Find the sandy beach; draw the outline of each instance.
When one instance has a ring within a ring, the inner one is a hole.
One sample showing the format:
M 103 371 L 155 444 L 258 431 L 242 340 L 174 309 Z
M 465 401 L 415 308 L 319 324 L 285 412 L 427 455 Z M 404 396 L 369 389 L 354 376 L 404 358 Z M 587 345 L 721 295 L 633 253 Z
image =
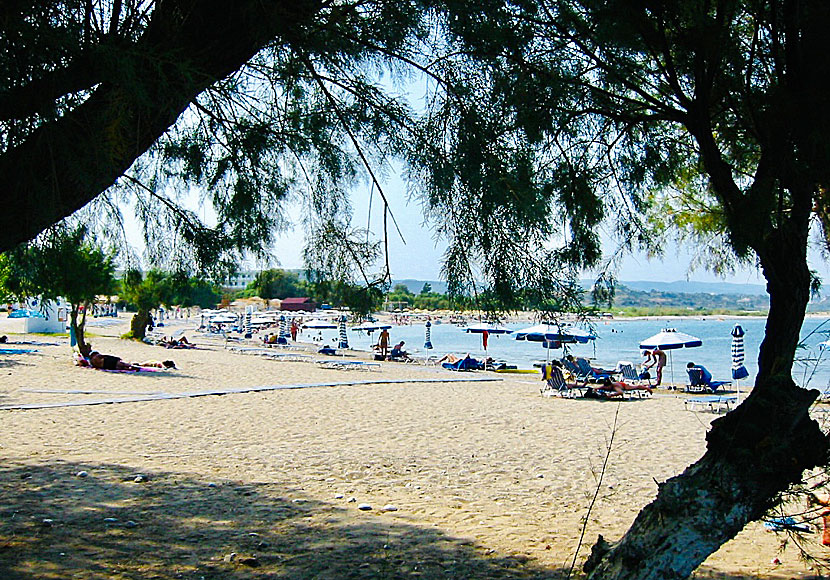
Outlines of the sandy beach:
M 188 333 L 199 349 L 169 350 L 116 338 L 126 329 L 126 317 L 117 324 L 90 328 L 95 349 L 133 361 L 174 359 L 179 370 L 139 374 L 111 373 L 74 367 L 66 339 L 17 335 L 11 341 L 59 342 L 55 345 L 7 345 L 11 348 L 37 348 L 33 354 L 0 355 L 0 425 L 0 567 L 4 578 L 505 578 L 564 578 L 575 556 L 586 515 L 587 524 L 575 563 L 577 573 L 599 533 L 611 540 L 620 538 L 640 509 L 656 495 L 657 483 L 677 474 L 703 454 L 707 426 L 717 415 L 685 411 L 683 395 L 662 391 L 650 399 L 610 402 L 540 397 L 538 376 L 454 372 L 419 364 L 384 363 L 371 372 L 322 368 L 317 354 L 300 363 L 228 351 L 221 342 Z M 776 535 L 755 522 L 705 562 L 696 578 L 807 578 L 814 574 L 785 535 Z M 285 385 L 302 386 L 334 383 L 353 384 L 192 396 L 188 394 Z M 828 556 L 817 533 L 806 535 L 806 545 L 815 556 Z M 19 409 L 8 407 L 45 404 L 75 405 Z M 91 404 L 116 398 L 132 401 L 108 404 Z

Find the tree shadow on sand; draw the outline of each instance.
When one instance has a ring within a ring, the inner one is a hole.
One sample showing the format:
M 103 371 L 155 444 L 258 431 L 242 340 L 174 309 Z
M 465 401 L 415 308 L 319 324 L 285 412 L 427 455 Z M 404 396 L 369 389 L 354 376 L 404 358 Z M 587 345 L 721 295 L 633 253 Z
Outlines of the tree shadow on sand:
M 473 542 L 405 522 L 399 513 L 360 512 L 365 522 L 355 525 L 346 512 L 358 513 L 357 505 L 344 499 L 327 502 L 309 499 L 300 492 L 277 484 L 230 481 L 211 482 L 176 473 L 140 473 L 128 466 L 54 461 L 36 465 L 13 464 L 0 468 L 0 578 L 9 580 L 39 578 L 84 578 L 228 580 L 273 578 L 300 579 L 450 578 L 461 579 L 562 579 L 568 575 L 564 568 L 543 568 L 524 555 L 508 556 L 493 554 Z M 741 576 L 700 569 L 694 578 L 738 580 Z M 582 577 L 577 569 L 571 578 Z
M 175 473 L 140 474 L 127 466 L 54 462 L 43 465 L 11 465 L 0 469 L 0 577 L 5 579 L 30 578 L 110 578 L 195 579 L 304 578 L 356 579 L 365 578 L 564 578 L 562 570 L 541 569 L 525 558 L 488 554 L 475 543 L 401 521 L 399 513 L 361 512 L 366 521 L 357 525 L 343 521 L 347 511 L 357 512 L 357 505 L 345 499 L 330 503 L 307 499 L 300 493 L 272 483 L 210 482 Z

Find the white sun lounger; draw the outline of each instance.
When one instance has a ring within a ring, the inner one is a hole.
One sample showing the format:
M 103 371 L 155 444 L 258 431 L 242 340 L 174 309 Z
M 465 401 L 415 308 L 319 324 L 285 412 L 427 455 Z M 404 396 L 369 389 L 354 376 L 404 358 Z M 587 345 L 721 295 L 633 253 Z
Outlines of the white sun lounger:
M 365 371 L 380 370 L 381 366 L 380 363 L 363 361 L 335 360 L 326 360 L 317 360 L 316 363 L 322 367 L 325 368 L 340 370 L 360 370 Z
M 729 412 L 737 403 L 737 396 L 725 396 L 713 395 L 711 396 L 691 397 L 685 400 L 685 409 L 691 411 L 706 411 L 719 414 Z

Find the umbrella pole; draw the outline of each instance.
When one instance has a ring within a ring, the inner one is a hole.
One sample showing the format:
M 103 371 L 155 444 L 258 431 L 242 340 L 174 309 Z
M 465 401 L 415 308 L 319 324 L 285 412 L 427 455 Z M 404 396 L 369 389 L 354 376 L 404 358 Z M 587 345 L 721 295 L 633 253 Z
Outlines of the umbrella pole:
M 671 386 L 672 388 L 675 387 L 674 379 L 673 374 L 673 355 L 672 350 L 669 350 L 670 366 Z

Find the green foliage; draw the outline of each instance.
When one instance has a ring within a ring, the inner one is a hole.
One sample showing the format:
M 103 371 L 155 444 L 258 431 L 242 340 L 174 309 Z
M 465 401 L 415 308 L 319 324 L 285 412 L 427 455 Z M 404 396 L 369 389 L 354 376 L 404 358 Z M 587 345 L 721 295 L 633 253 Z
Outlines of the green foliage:
M 271 269 L 260 271 L 257 275 L 255 280 L 248 284 L 246 291 L 252 296 L 258 296 L 265 299 L 300 297 L 305 295 L 305 285 L 301 283 L 297 274 L 280 269 Z
M 0 285 L 5 294 L 19 297 L 40 296 L 47 300 L 62 297 L 75 306 L 93 302 L 98 294 L 111 294 L 115 288 L 113 255 L 108 255 L 87 240 L 87 230 L 82 227 L 71 229 L 65 225 L 53 229 L 33 241 L 0 255 Z
M 72 228 L 64 223 L 51 229 L 32 241 L 0 255 L 0 295 L 21 297 L 40 296 L 44 300 L 54 300 L 61 296 L 71 304 L 70 324 L 75 333 L 80 351 L 84 353 L 88 351 L 85 336 L 86 313 L 98 294 L 111 295 L 115 288 L 113 256 L 106 254 L 87 239 L 87 229 L 81 226 Z

